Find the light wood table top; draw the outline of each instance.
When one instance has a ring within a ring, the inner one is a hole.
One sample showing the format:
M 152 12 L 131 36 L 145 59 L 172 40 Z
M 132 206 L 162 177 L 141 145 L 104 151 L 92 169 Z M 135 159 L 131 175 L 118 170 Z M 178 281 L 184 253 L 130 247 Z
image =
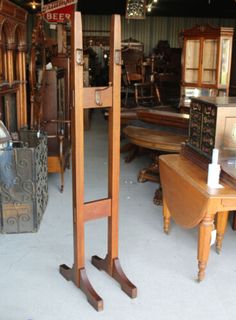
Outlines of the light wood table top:
M 166 131 L 157 130 L 149 129 L 144 128 L 135 126 L 129 126 L 125 128 L 124 127 L 123 131 L 128 138 L 129 138 L 130 142 L 141 147 L 142 147 L 154 150 L 158 150 L 166 152 L 180 152 L 181 148 L 181 143 L 187 139 L 187 136 Z

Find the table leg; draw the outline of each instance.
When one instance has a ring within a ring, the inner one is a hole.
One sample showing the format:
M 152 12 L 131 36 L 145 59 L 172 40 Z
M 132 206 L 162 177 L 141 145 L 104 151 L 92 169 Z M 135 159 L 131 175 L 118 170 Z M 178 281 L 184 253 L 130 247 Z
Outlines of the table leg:
M 210 214 L 207 214 L 202 221 L 199 226 L 198 245 L 198 281 L 202 281 L 204 279 L 205 275 L 205 270 L 206 268 L 209 255 L 211 238 L 211 231 L 213 230 L 214 222 L 214 215 Z
M 216 230 L 217 228 L 216 245 L 216 250 L 219 255 L 220 253 L 222 248 L 222 244 L 228 220 L 229 211 L 225 211 L 223 212 L 218 212 L 217 215 L 217 225 Z
M 236 211 L 233 212 L 233 216 L 232 229 L 235 230 L 236 230 Z
M 125 157 L 125 161 L 126 163 L 130 163 L 138 154 L 140 150 L 140 147 L 139 147 L 135 145 L 134 144 L 132 150 L 130 150 L 129 154 Z
M 162 187 L 160 183 L 159 187 L 160 188 L 156 190 L 153 198 L 153 201 L 155 205 L 162 206 L 163 204 L 163 198 Z
M 163 228 L 165 233 L 167 234 L 169 233 L 170 219 L 171 217 L 170 212 L 167 206 L 165 199 L 163 197 L 163 224 L 164 222 Z

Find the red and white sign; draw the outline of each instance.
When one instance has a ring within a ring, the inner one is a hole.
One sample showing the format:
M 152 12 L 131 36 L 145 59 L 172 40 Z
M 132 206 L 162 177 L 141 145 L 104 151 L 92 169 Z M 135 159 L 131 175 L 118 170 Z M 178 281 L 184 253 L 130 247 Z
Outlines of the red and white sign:
M 71 20 L 72 13 L 74 12 L 75 8 L 74 8 L 77 1 L 73 0 L 57 0 L 42 6 L 42 12 L 45 19 L 50 23 L 62 23 L 66 21 Z

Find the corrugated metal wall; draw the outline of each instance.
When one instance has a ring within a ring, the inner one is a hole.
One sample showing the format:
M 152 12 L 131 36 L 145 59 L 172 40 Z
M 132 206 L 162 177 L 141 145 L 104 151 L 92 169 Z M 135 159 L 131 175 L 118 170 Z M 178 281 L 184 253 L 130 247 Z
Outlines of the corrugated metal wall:
M 195 18 L 191 17 L 187 18 L 179 17 L 147 17 L 143 20 L 128 20 L 122 17 L 122 40 L 127 39 L 131 37 L 144 43 L 145 54 L 148 55 L 154 47 L 155 47 L 159 40 L 168 40 L 171 47 L 179 47 L 178 39 L 178 35 L 181 30 L 192 27 L 197 24 L 204 24 L 208 23 L 213 26 L 234 27 L 236 26 L 236 19 L 222 19 Z M 83 30 L 110 30 L 110 16 L 101 16 L 83 15 Z

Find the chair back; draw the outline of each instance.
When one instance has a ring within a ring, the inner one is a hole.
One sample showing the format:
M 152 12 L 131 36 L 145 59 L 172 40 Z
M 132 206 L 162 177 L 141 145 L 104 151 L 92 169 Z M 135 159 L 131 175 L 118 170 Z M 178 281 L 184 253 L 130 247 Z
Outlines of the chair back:
M 143 65 L 143 51 L 139 49 L 135 48 L 127 48 L 122 51 L 122 58 L 125 71 L 127 76 L 127 80 L 130 82 L 143 82 L 144 78 L 143 69 L 142 63 Z

